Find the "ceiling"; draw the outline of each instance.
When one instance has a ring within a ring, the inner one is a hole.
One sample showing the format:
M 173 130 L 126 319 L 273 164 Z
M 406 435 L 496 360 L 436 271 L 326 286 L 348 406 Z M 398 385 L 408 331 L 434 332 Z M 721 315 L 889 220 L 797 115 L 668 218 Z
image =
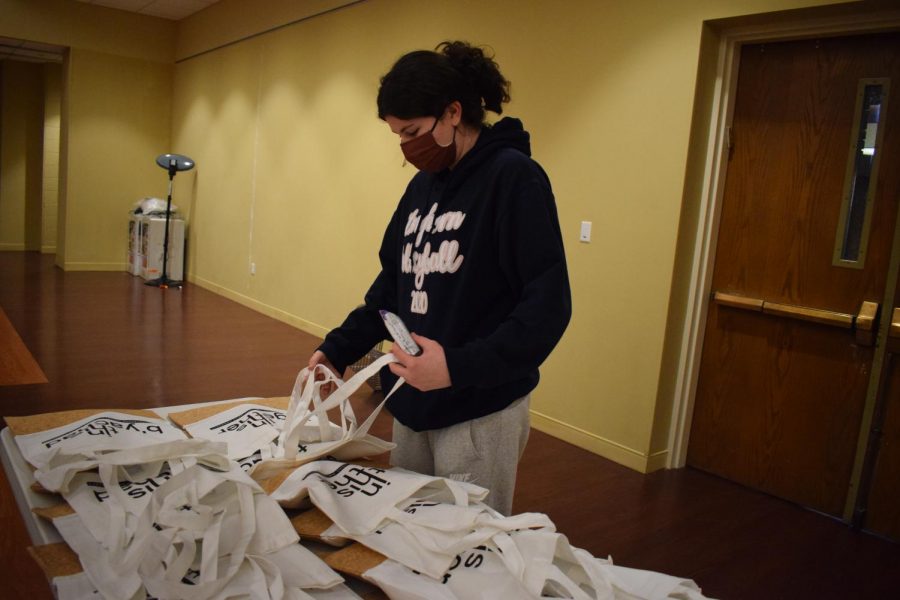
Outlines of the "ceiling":
M 177 21 L 193 14 L 217 2 L 219 0 L 77 0 L 84 3 L 98 5 L 131 12 L 164 18 Z
M 177 21 L 189 16 L 217 2 L 219 0 L 77 0 L 81 2 Z M 0 61 L 6 59 L 33 62 L 62 62 L 65 50 L 63 46 L 33 42 L 0 36 Z

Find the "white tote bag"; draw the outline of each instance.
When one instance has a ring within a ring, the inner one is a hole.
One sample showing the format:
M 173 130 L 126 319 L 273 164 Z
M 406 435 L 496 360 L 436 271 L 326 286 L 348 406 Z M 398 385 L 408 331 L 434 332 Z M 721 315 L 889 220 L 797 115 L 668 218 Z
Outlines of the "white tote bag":
M 324 590 L 332 588 L 342 583 L 344 579 L 312 552 L 300 544 L 294 543 L 274 552 L 268 554 L 264 557 L 280 570 L 286 587 L 293 588 Z
M 81 572 L 76 574 L 56 577 L 52 579 L 51 584 L 57 600 L 101 600 L 102 596 L 95 588 L 85 573 Z M 283 600 L 361 600 L 363 598 L 341 583 L 328 588 L 320 589 L 305 589 L 297 587 L 284 587 Z M 142 589 L 134 598 L 121 600 L 154 600 Z M 287 571 L 282 571 L 282 575 L 286 575 Z M 231 594 L 230 590 L 226 593 Z
M 227 444 L 227 456 L 240 463 L 258 452 L 266 458 L 271 458 L 274 444 L 281 432 L 287 414 L 290 397 L 251 399 L 200 407 L 189 410 L 169 413 L 167 417 L 188 432 L 192 438 L 223 442 Z
M 84 450 L 79 454 L 66 454 L 58 453 L 49 457 L 45 464 L 35 471 L 35 478 L 46 490 L 64 493 L 68 491 L 69 483 L 77 473 L 97 468 L 100 464 L 115 465 L 134 465 L 158 462 L 177 456 L 180 461 L 198 462 L 217 469 L 226 469 L 228 460 L 224 455 L 225 446 L 218 443 L 180 438 L 176 440 L 150 443 L 118 449 L 110 448 L 99 450 Z
M 495 547 L 489 544 L 460 553 L 455 557 L 447 571 L 438 579 L 417 573 L 395 561 L 389 559 L 363 573 L 363 578 L 378 586 L 393 600 L 488 600 L 507 599 L 526 600 L 539 598 L 528 592 L 506 567 Z
M 373 532 L 400 503 L 418 496 L 417 491 L 424 489 L 429 489 L 427 496 L 436 501 L 453 503 L 464 506 L 482 499 L 487 495 L 487 490 L 447 479 L 413 473 L 402 469 L 382 469 L 329 460 L 321 460 L 298 467 L 271 495 L 284 506 L 303 498 L 308 494 L 314 504 L 346 532 L 352 534 L 364 534 Z
M 123 522 L 111 523 L 106 541 L 96 540 L 77 514 L 53 520 L 62 537 L 77 553 L 91 582 L 105 598 L 131 597 L 143 588 L 155 597 L 215 598 L 232 591 L 249 590 L 252 598 L 284 597 L 284 585 L 280 572 L 265 556 L 297 542 L 298 538 L 286 516 L 274 501 L 262 494 L 258 486 L 232 461 L 227 472 L 213 471 L 199 464 L 188 468 L 173 476 L 155 491 L 139 517 L 134 532 L 129 536 L 122 530 Z
M 145 590 L 136 569 L 122 569 L 114 563 L 114 559 L 91 534 L 77 515 L 73 513 L 53 520 L 54 525 L 62 538 L 78 556 L 86 575 L 94 589 L 98 590 L 102 598 L 131 598 L 139 595 Z
M 149 594 L 163 598 L 217 598 L 229 593 L 252 593 L 251 597 L 266 598 L 283 593 L 283 582 L 268 563 L 248 559 L 248 553 L 255 548 L 262 552 L 296 541 L 296 536 L 287 531 L 285 514 L 283 522 L 268 523 L 257 517 L 259 489 L 235 463 L 228 473 L 213 472 L 198 465 L 175 476 L 154 493 L 147 509 L 142 514 L 132 544 L 140 551 L 135 554 L 138 571 Z M 126 553 L 126 562 L 131 552 L 130 547 Z M 258 532 L 264 526 L 268 531 Z M 193 583 L 184 583 L 185 578 Z
M 555 531 L 555 527 L 551 520 L 543 513 L 522 513 L 508 517 L 499 514 L 483 503 L 466 506 L 462 506 L 443 502 L 435 502 L 430 498 L 412 498 L 390 512 L 386 518 L 388 522 L 395 523 L 407 531 L 421 548 L 454 556 L 460 552 L 480 545 L 497 533 L 528 529 L 540 529 L 548 531 Z
M 317 461 L 300 468 L 285 483 L 285 487 L 304 486 L 314 505 L 335 523 L 320 536 L 327 539 L 351 538 L 410 568 L 436 578 L 444 574 L 459 553 L 485 543 L 500 532 L 529 528 L 555 528 L 546 515 L 531 512 L 505 518 L 478 501 L 488 492 L 484 488 L 443 478 L 423 475 L 400 469 L 387 470 L 331 461 Z M 297 491 L 296 487 L 290 490 L 291 495 Z
M 359 596 L 343 585 L 341 577 L 311 552 L 297 543 L 264 557 L 279 570 L 284 584 L 284 600 L 359 600 Z M 79 564 L 77 556 L 63 543 L 28 548 L 50 582 L 57 600 L 100 600 L 102 597 Z M 64 511 L 41 511 L 42 517 L 54 519 L 64 517 Z M 142 588 L 134 598 L 125 600 L 146 600 L 150 598 Z
M 261 482 L 279 477 L 303 464 L 327 456 L 340 460 L 349 460 L 381 454 L 394 448 L 394 444 L 368 434 L 370 427 L 388 399 L 403 383 L 402 377 L 361 426 L 357 424 L 349 398 L 368 378 L 377 373 L 380 368 L 397 359 L 389 352 L 344 382 L 322 365 L 317 365 L 313 370 L 303 369 L 296 379 L 284 425 L 277 441 L 274 459 L 263 461 L 252 469 L 251 473 L 256 480 Z M 321 387 L 330 383 L 337 385 L 337 389 L 324 401 L 321 397 Z M 340 410 L 339 424 L 330 423 L 327 412 L 333 409 Z M 316 375 L 322 375 L 322 380 L 315 381 Z
M 167 460 L 150 465 L 145 465 L 143 469 L 123 468 L 125 475 L 119 474 L 118 481 L 111 485 L 112 492 L 106 490 L 109 482 L 105 483 L 98 471 L 88 471 L 75 474 L 68 486 L 68 491 L 63 494 L 66 501 L 79 516 L 84 525 L 98 542 L 103 542 L 109 539 L 111 526 L 120 528 L 126 536 L 132 535 L 139 515 L 150 501 L 150 495 L 171 477 L 173 469 Z M 180 465 L 179 461 L 173 459 L 173 464 Z M 113 477 L 111 470 L 105 477 Z
M 58 577 L 53 579 L 51 584 L 55 593 L 56 600 L 101 600 L 102 596 L 95 588 L 86 574 L 83 572 L 77 574 Z M 145 591 L 140 590 L 133 598 L 124 598 L 121 600 L 149 600 Z
M 350 538 L 413 570 L 438 579 L 448 570 L 458 554 L 487 543 L 500 533 L 522 529 L 537 529 L 554 530 L 553 522 L 546 515 L 539 513 L 524 513 L 506 518 L 482 503 L 465 506 L 428 500 L 412 499 L 400 504 L 404 508 L 391 511 L 375 532 L 363 535 L 349 534 L 334 524 L 321 535 L 327 538 Z
M 505 538 L 497 536 L 493 540 L 502 551 L 501 555 L 509 570 L 521 581 L 529 593 L 554 598 L 568 598 L 578 600 L 666 600 L 670 599 L 689 600 L 702 600 L 704 596 L 693 581 L 649 571 L 617 567 L 608 560 L 595 558 L 584 550 L 571 547 L 565 535 L 546 530 L 523 530 L 513 532 Z
M 232 597 L 243 593 L 252 598 L 278 598 L 304 600 L 317 597 L 311 593 L 335 591 L 334 597 L 358 598 L 348 590 L 338 595 L 343 578 L 307 549 L 295 543 L 271 553 L 257 555 L 248 553 L 235 574 L 219 592 L 208 597 Z M 136 586 L 135 600 L 153 597 L 145 591 L 143 578 L 138 582 L 134 574 L 117 573 L 118 577 L 110 578 L 110 572 L 121 567 L 107 562 L 96 563 L 99 557 L 102 562 L 104 557 L 74 514 L 53 519 L 66 539 L 77 547 L 85 557 L 81 560 L 87 565 L 92 575 L 84 573 L 64 578 L 53 578 L 53 585 L 57 587 L 57 595 L 60 600 L 97 600 L 101 598 L 125 598 L 123 590 Z M 175 598 L 207 597 L 200 593 L 195 585 L 184 585 L 188 580 L 197 583 L 199 572 L 189 569 L 179 583 L 160 581 L 151 582 L 151 589 L 175 593 Z M 95 591 L 99 589 L 105 590 L 106 594 Z
M 186 439 L 186 435 L 178 427 L 148 411 L 68 411 L 28 417 L 12 417 L 6 418 L 14 434 L 16 443 L 26 461 L 36 468 L 45 468 L 53 460 L 62 456 L 85 457 L 101 452 Z M 16 432 L 35 428 L 40 429 L 23 435 Z
M 493 540 L 501 551 L 501 556 L 511 573 L 515 575 L 529 592 L 542 597 L 561 598 L 570 598 L 576 600 L 614 599 L 621 600 L 634 600 L 626 594 L 616 595 L 612 586 L 604 579 L 591 578 L 574 554 L 565 536 L 549 529 L 513 531 L 504 536 L 497 536 Z
M 204 535 L 214 541 L 206 546 L 208 553 L 217 554 L 217 537 L 225 511 L 215 518 L 198 503 L 198 482 L 201 497 L 203 493 L 203 475 L 197 476 L 194 470 L 206 470 L 196 465 L 163 484 L 157 492 L 162 494 L 162 498 L 152 497 L 146 508 L 154 506 L 153 500 L 174 500 L 174 509 L 155 511 L 143 510 L 135 532 L 126 536 L 124 520 L 111 519 L 108 528 L 107 539 L 99 540 L 94 537 L 78 514 L 73 514 L 54 519 L 54 524 L 65 541 L 77 554 L 90 581 L 104 598 L 131 597 L 144 589 L 145 577 L 139 572 L 155 542 L 158 548 L 173 548 L 178 544 L 196 547 L 196 540 L 178 540 L 179 528 L 170 525 L 169 521 L 180 518 L 182 527 L 191 522 L 195 529 L 199 528 L 199 521 L 206 517 L 203 527 Z M 188 567 L 192 566 L 192 560 L 188 562 L 172 560 L 168 565 L 173 569 L 181 569 L 181 578 L 188 577 Z M 177 506 L 188 506 L 186 500 L 194 503 L 191 511 L 178 511 Z M 116 505 L 115 494 L 109 497 L 109 506 Z M 166 491 L 173 490 L 181 495 L 167 495 Z M 178 487 L 186 482 L 193 485 Z M 181 552 L 182 557 L 188 556 L 188 552 Z M 247 504 L 252 505 L 252 499 Z
M 610 561 L 594 558 L 584 550 L 575 548 L 574 553 L 594 581 L 601 578 L 607 581 L 617 593 L 624 591 L 634 597 L 644 600 L 708 600 L 701 590 L 693 580 L 673 576 L 657 572 L 629 568 L 615 565 Z
M 101 600 L 102 596 L 95 588 L 88 577 L 83 571 L 72 575 L 59 576 L 52 578 L 51 585 L 57 600 Z M 361 597 L 348 588 L 343 584 L 339 583 L 329 588 L 304 590 L 304 588 L 284 586 L 282 600 L 361 600 Z M 131 599 L 121 599 L 117 598 L 114 600 L 155 600 L 142 589 Z M 282 576 L 288 575 L 289 571 L 281 570 Z M 231 596 L 233 590 L 229 589 L 226 593 Z

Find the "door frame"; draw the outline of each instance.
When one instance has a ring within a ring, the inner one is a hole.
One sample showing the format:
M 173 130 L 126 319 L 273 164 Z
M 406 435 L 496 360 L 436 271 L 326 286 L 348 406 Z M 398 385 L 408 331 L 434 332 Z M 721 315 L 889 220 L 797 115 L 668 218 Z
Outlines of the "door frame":
M 774 24 L 729 28 L 714 32 L 717 49 L 715 78 L 706 125 L 709 131 L 704 152 L 700 158 L 703 164 L 702 186 L 698 206 L 687 299 L 682 318 L 684 325 L 679 342 L 678 362 L 668 441 L 667 469 L 685 467 L 693 414 L 713 274 L 729 147 L 730 134 L 739 69 L 740 52 L 743 44 L 795 40 L 813 37 L 861 34 L 900 30 L 900 10 L 893 10 Z M 867 405 L 861 431 L 868 431 L 871 422 L 872 409 Z

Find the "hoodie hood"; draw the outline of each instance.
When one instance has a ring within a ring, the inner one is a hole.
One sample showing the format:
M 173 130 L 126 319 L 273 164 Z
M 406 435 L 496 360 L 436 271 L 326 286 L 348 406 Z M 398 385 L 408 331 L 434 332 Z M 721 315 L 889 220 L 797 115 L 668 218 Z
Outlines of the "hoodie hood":
M 484 126 L 477 142 L 471 152 L 486 152 L 490 153 L 499 148 L 513 148 L 523 153 L 527 156 L 531 157 L 530 136 L 519 119 L 510 117 L 505 117 L 492 126 Z
M 460 161 L 454 170 L 461 170 L 479 164 L 498 151 L 507 148 L 516 150 L 529 157 L 531 156 L 530 135 L 524 128 L 520 119 L 509 117 L 502 119 L 493 125 L 485 125 L 481 131 L 475 145 Z
M 460 182 L 464 180 L 468 172 L 476 168 L 491 158 L 498 152 L 508 149 L 520 152 L 526 156 L 531 158 L 530 134 L 525 130 L 521 120 L 513 117 L 506 117 L 492 125 L 483 126 L 476 142 L 472 148 L 459 162 L 455 167 L 443 171 L 433 176 L 445 180 L 451 188 L 455 187 L 453 182 Z

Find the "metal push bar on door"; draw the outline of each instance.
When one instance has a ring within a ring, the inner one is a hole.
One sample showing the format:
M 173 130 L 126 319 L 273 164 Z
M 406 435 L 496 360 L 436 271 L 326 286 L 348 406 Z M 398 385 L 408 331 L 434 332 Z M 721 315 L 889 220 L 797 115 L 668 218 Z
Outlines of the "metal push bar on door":
M 871 345 L 875 339 L 873 335 L 878 307 L 878 303 L 866 301 L 862 302 L 859 312 L 855 315 L 846 313 L 773 302 L 754 298 L 720 292 L 715 292 L 713 298 L 716 303 L 725 306 L 804 321 L 816 323 L 855 331 L 857 341 L 862 344 Z

